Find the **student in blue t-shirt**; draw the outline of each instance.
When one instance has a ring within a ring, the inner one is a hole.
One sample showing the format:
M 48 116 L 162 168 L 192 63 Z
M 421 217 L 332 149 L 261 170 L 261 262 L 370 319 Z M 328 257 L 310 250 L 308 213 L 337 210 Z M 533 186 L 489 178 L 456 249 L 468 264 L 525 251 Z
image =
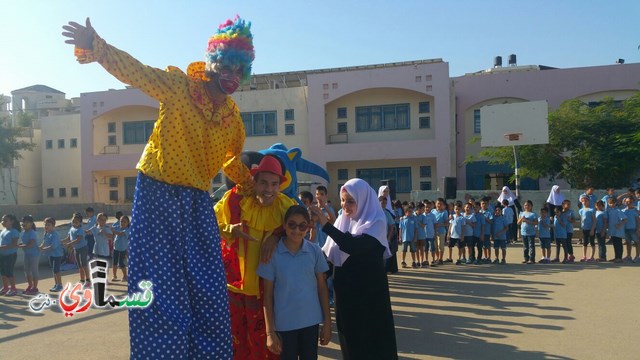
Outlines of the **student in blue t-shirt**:
M 559 261 L 560 248 L 562 248 L 564 252 L 564 257 L 561 263 L 566 263 L 571 262 L 568 251 L 567 244 L 567 234 L 566 229 L 567 227 L 564 221 L 563 210 L 559 207 L 554 208 L 555 214 L 553 226 L 556 246 L 556 257 L 550 262 L 554 263 Z
M 88 259 L 92 259 L 94 255 L 93 250 L 95 246 L 94 244 L 95 242 L 94 234 L 93 230 L 96 225 L 97 217 L 93 208 L 88 206 L 85 210 L 87 221 L 85 228 L 84 226 L 85 232 L 85 239 L 87 242 L 87 253 Z
M 53 272 L 55 284 L 49 291 L 54 292 L 60 292 L 63 288 L 61 278 L 60 268 L 64 253 L 60 238 L 55 228 L 55 219 L 48 217 L 44 219 L 44 234 L 43 241 L 40 247 L 41 252 L 48 253 L 49 259 L 49 264 Z
M 117 269 L 121 270 L 123 275 L 122 279 L 123 283 L 128 281 L 127 270 L 127 260 L 129 239 L 130 223 L 129 217 L 125 215 L 121 215 L 120 219 L 120 223 L 116 230 L 115 226 L 112 231 L 115 235 L 112 266 L 113 270 L 113 277 L 110 281 L 120 281 L 117 277 Z
M 623 201 L 625 207 L 622 211 L 627 217 L 628 221 L 624 224 L 624 237 L 626 241 L 626 251 L 627 255 L 624 259 L 625 261 L 640 262 L 640 244 L 639 240 L 640 226 L 640 220 L 638 211 L 632 199 L 627 197 Z M 631 247 L 635 247 L 635 258 L 632 258 L 631 253 Z
M 536 226 L 538 223 L 538 215 L 532 211 L 533 207 L 533 204 L 531 200 L 527 200 L 524 205 L 524 211 L 519 214 L 517 224 L 521 226 L 521 233 L 523 240 L 523 248 L 524 258 L 523 263 L 530 264 L 535 264 L 535 242 Z
M 435 241 L 435 245 L 438 257 L 438 263 L 439 265 L 443 264 L 444 260 L 444 255 L 445 245 L 446 239 L 448 235 L 449 213 L 446 207 L 446 201 L 442 198 L 438 198 L 435 203 L 435 209 L 432 210 L 436 220 L 434 226 L 436 234 Z M 447 262 L 451 262 L 451 254 L 447 261 Z
M 463 228 L 463 232 L 464 240 L 465 245 L 468 250 L 468 258 L 465 263 L 467 264 L 471 264 L 475 262 L 475 253 L 476 239 L 474 236 L 474 230 L 477 226 L 477 221 L 475 213 L 472 204 L 466 203 L 464 206 L 464 220 L 465 224 Z M 477 255 L 480 257 L 480 254 Z
M 599 251 L 599 258 L 596 260 L 599 262 L 607 262 L 606 239 L 606 233 L 608 218 L 605 208 L 604 201 L 598 200 L 595 205 L 596 209 L 595 217 L 596 219 L 596 223 L 595 234 L 597 239 Z
M 484 263 L 491 263 L 491 227 L 492 227 L 495 209 L 493 207 L 489 208 L 489 199 L 484 196 L 480 203 L 481 208 L 481 212 L 484 218 L 485 225 L 484 228 L 484 235 L 483 245 Z
M 591 262 L 595 261 L 595 240 L 596 218 L 595 212 L 591 205 L 591 197 L 587 195 L 580 197 L 581 206 L 578 212 L 581 220 L 581 225 L 583 244 L 583 258 L 579 261 L 584 262 Z M 589 258 L 587 258 L 587 248 L 590 244 L 591 248 L 591 254 Z
M 465 262 L 466 264 L 465 253 L 464 232 L 465 223 L 465 219 L 462 213 L 463 205 L 461 201 L 457 201 L 454 206 L 454 213 L 452 219 L 448 222 L 450 223 L 449 240 L 449 263 L 452 258 L 452 250 L 457 244 L 458 250 L 458 258 L 455 265 L 459 265 Z
M 481 211 L 481 207 L 480 202 L 475 202 L 473 205 L 473 209 L 475 217 L 476 223 L 475 227 L 473 229 L 473 234 L 474 242 L 476 246 L 477 254 L 476 261 L 476 265 L 483 263 L 482 257 L 483 255 L 482 250 L 483 252 L 484 241 L 485 223 L 486 223 L 484 215 Z
M 628 220 L 625 214 L 621 210 L 616 207 L 617 199 L 609 198 L 608 201 L 609 207 L 606 212 L 607 216 L 607 230 L 614 248 L 614 256 L 613 263 L 619 263 L 623 262 L 622 258 L 623 252 L 622 239 L 625 235 L 624 226 Z
M 492 264 L 506 264 L 507 233 L 509 228 L 509 224 L 505 218 L 502 213 L 502 205 L 496 204 L 494 212 L 492 227 L 493 234 L 492 234 L 494 245 L 495 258 Z M 499 262 L 499 250 L 501 250 L 502 259 Z
M 426 239 L 425 260 L 428 265 L 428 252 L 430 252 L 432 257 L 431 266 L 437 266 L 437 252 L 435 244 L 435 235 L 436 237 L 435 229 L 435 225 L 436 219 L 435 215 L 434 215 L 427 206 L 427 210 L 424 215 L 425 225 Z
M 286 236 L 279 241 L 277 247 L 268 263 L 260 263 L 256 273 L 263 279 L 264 289 L 265 328 L 267 336 L 267 347 L 272 353 L 280 355 L 280 359 L 317 359 L 318 336 L 322 345 L 327 345 L 331 338 L 331 319 L 325 273 L 329 268 L 321 249 L 315 244 L 303 239 L 311 220 L 307 209 L 300 205 L 293 205 L 287 211 L 284 218 Z
M 26 214 L 22 219 L 22 224 L 23 232 L 21 235 L 21 242 L 19 246 L 24 252 L 24 257 L 23 261 L 25 276 L 27 278 L 28 286 L 23 293 L 27 295 L 39 294 L 38 285 L 39 275 L 38 262 L 40 253 L 35 224 L 32 216 Z
M 538 219 L 538 223 L 537 227 L 538 231 L 538 235 L 540 242 L 540 246 L 542 254 L 542 257 L 539 263 L 548 263 L 552 260 L 550 259 L 551 243 L 551 224 L 549 214 L 549 209 L 546 207 L 542 207 L 540 210 L 540 216 Z
M 85 231 L 83 230 L 82 223 L 83 219 L 81 213 L 74 213 L 71 220 L 71 227 L 67 236 L 62 241 L 63 246 L 72 247 L 74 251 L 75 262 L 79 269 L 80 281 L 84 286 L 86 288 L 91 287 L 90 274 L 88 266 L 88 245 L 85 236 Z
M 14 269 L 17 258 L 18 241 L 20 237 L 21 226 L 14 214 L 7 214 L 2 217 L 2 224 L 4 228 L 0 234 L 0 274 L 2 278 L 2 283 L 3 287 L 0 291 L 0 295 L 12 296 L 18 293 L 15 284 Z
M 408 249 L 411 253 L 412 263 L 412 267 L 417 268 L 415 255 L 416 247 L 415 248 L 418 232 L 417 227 L 418 227 L 416 219 L 413 213 L 413 209 L 408 205 L 404 207 L 405 216 L 401 218 L 399 226 L 403 248 L 402 260 L 401 264 L 403 268 L 407 268 L 406 257 L 406 253 Z
M 417 227 L 416 250 L 416 261 L 417 267 L 428 267 L 428 261 L 427 254 L 425 254 L 425 249 L 427 244 L 426 219 L 425 211 L 425 207 L 424 203 L 420 202 L 416 204 L 416 210 L 415 215 Z

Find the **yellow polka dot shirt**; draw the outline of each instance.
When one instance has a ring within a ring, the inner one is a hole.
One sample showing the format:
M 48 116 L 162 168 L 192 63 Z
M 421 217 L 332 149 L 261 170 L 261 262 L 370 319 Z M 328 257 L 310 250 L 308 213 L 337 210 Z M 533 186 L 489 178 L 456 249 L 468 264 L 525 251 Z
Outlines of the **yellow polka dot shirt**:
M 157 180 L 171 184 L 187 186 L 209 191 L 211 179 L 216 176 L 221 167 L 229 178 L 236 183 L 243 184 L 252 181 L 249 171 L 240 160 L 239 155 L 243 148 L 245 137 L 245 132 L 238 108 L 232 98 L 228 96 L 223 104 L 214 104 L 206 93 L 204 80 L 189 76 L 176 67 L 170 66 L 165 70 L 144 65 L 127 53 L 108 44 L 95 34 L 92 50 L 75 48 L 75 55 L 80 63 L 98 62 L 110 73 L 122 82 L 132 85 L 160 102 L 159 116 L 137 167 L 139 171 Z

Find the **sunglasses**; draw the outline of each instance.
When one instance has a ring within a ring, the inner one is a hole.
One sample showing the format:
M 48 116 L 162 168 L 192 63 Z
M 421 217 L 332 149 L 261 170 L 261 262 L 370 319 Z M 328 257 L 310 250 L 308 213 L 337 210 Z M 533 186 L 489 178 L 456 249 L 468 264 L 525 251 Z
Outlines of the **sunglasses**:
M 308 224 L 305 222 L 298 224 L 292 221 L 287 223 L 287 227 L 291 230 L 295 230 L 296 228 L 300 231 L 306 231 L 308 228 Z

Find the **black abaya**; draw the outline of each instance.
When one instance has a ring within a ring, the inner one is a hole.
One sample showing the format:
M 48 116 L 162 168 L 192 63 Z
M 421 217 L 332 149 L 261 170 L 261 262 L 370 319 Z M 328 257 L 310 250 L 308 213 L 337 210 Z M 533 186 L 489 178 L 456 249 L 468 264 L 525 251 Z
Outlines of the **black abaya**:
M 366 234 L 354 236 L 348 233 L 341 232 L 328 222 L 322 230 L 335 241 L 342 251 L 350 255 L 348 259 L 340 266 L 335 266 L 334 279 L 334 286 L 336 298 L 336 317 L 343 360 L 393 360 L 398 359 L 394 324 L 387 277 L 383 258 L 384 248 L 376 238 Z

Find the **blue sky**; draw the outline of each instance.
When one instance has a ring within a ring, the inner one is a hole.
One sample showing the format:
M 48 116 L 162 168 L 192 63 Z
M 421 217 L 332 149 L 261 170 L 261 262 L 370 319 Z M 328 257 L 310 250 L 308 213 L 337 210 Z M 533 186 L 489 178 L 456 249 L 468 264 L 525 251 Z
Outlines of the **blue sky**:
M 110 43 L 128 52 L 145 64 L 162 68 L 172 64 L 183 69 L 191 62 L 202 60 L 207 40 L 219 23 L 238 14 L 252 22 L 256 52 L 254 74 L 329 68 L 439 58 L 449 63 L 451 77 L 490 68 L 496 55 L 501 55 L 506 66 L 508 54 L 517 54 L 519 65 L 544 65 L 561 68 L 608 65 L 623 57 L 627 63 L 640 63 L 640 0 L 603 1 L 587 0 L 490 1 L 435 1 L 429 0 L 383 1 L 379 0 L 271 1 L 166 1 L 111 0 L 107 1 L 48 1 L 22 0 L 3 3 L 0 19 L 0 94 L 10 95 L 10 91 L 37 84 L 46 85 L 66 93 L 68 97 L 76 97 L 81 93 L 125 87 L 96 64 L 80 65 L 75 62 L 71 46 L 64 43 L 61 26 L 71 20 L 83 23 L 88 15 L 98 33 Z

